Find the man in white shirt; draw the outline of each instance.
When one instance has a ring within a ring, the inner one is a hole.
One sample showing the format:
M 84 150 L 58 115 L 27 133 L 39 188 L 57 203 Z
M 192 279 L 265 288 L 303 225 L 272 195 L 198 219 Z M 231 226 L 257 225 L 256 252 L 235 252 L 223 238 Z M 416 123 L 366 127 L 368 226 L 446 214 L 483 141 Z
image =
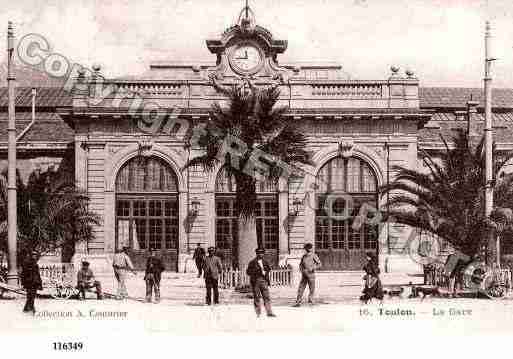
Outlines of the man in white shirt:
M 121 251 L 116 252 L 113 258 L 113 267 L 115 276 L 118 283 L 117 299 L 124 299 L 128 298 L 128 294 L 125 281 L 126 281 L 126 274 L 129 269 L 136 276 L 136 272 L 128 254 L 129 247 L 124 247 Z
M 300 269 L 302 277 L 298 289 L 296 302 L 293 306 L 297 307 L 301 306 L 303 295 L 307 285 L 308 285 L 309 289 L 308 303 L 313 304 L 315 293 L 315 271 L 321 267 L 321 262 L 317 255 L 313 251 L 313 245 L 310 243 L 306 243 L 304 247 L 305 253 L 302 258 L 300 264 Z

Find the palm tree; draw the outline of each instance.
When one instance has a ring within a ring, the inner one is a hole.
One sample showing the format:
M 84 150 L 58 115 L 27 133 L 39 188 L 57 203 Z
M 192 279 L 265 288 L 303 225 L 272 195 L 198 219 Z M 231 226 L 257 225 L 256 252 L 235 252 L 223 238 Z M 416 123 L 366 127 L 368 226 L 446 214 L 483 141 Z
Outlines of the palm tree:
M 408 225 L 434 234 L 450 243 L 454 248 L 471 257 L 478 253 L 487 242 L 486 238 L 492 224 L 484 215 L 483 191 L 484 187 L 484 171 L 483 140 L 473 149 L 465 132 L 461 131 L 453 138 L 452 148 L 441 136 L 445 148 L 435 156 L 422 152 L 424 165 L 428 168 L 426 172 L 399 166 L 393 166 L 397 173 L 395 180 L 382 188 L 382 193 L 390 192 L 390 199 L 388 203 L 390 207 L 389 216 L 395 222 Z M 490 218 L 501 222 L 499 231 L 506 231 L 513 222 L 501 209 L 506 208 L 513 209 L 513 190 L 511 178 L 507 176 L 498 179 L 496 183 L 494 216 Z M 506 161 L 494 156 L 494 173 L 497 173 Z
M 62 249 L 62 261 L 69 262 L 74 253 L 75 243 L 83 241 L 89 241 L 93 238 L 92 225 L 100 225 L 100 217 L 88 210 L 88 197 L 74 185 L 73 176 L 56 170 L 50 169 L 44 172 L 33 171 L 25 185 L 17 173 L 18 255 L 22 256 L 27 251 L 35 249 L 42 254 L 51 253 L 58 249 Z M 3 248 L 6 244 L 7 230 L 7 209 L 5 173 L 0 176 L 0 242 Z
M 256 192 L 257 181 L 278 181 L 279 177 L 285 175 L 277 161 L 292 166 L 311 164 L 310 155 L 306 148 L 307 141 L 304 135 L 296 129 L 294 124 L 286 120 L 283 115 L 288 110 L 285 106 L 277 106 L 280 92 L 277 85 L 257 90 L 248 79 L 243 87 L 221 87 L 213 77 L 211 79 L 215 88 L 226 96 L 228 101 L 227 107 L 223 107 L 217 102 L 212 105 L 208 122 L 199 135 L 192 133 L 187 142 L 186 147 L 193 145 L 203 151 L 201 155 L 191 159 L 186 163 L 185 168 L 198 165 L 207 172 L 211 172 L 223 165 L 227 175 L 234 178 L 236 185 L 235 204 L 236 212 L 239 218 L 238 225 L 239 236 L 238 251 L 238 266 L 246 266 L 258 245 L 254 215 L 257 197 Z M 266 154 L 267 171 L 253 171 L 251 167 L 257 157 L 264 153 Z M 241 155 L 235 156 L 223 146 L 232 145 L 230 141 L 236 137 Z M 193 132 L 198 131 L 196 127 Z

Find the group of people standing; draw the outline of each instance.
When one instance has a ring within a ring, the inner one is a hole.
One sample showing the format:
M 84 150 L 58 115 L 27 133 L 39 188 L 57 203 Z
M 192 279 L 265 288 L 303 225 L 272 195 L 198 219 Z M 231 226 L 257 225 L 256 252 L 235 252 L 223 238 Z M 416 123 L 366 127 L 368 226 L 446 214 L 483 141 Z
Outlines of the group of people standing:
M 249 277 L 254 301 L 254 306 L 257 316 L 261 316 L 262 310 L 261 306 L 262 300 L 267 316 L 272 317 L 276 316 L 272 310 L 269 288 L 271 267 L 264 257 L 265 252 L 265 248 L 257 248 L 255 252 L 257 256 L 249 262 L 246 273 Z M 194 252 L 193 256 L 198 272 L 198 278 L 204 275 L 206 290 L 206 304 L 211 306 L 212 300 L 212 290 L 214 298 L 213 304 L 219 304 L 218 280 L 219 276 L 223 269 L 221 259 L 215 253 L 215 247 L 209 247 L 207 257 L 199 242 Z M 321 267 L 321 262 L 317 255 L 312 252 L 313 247 L 312 244 L 308 243 L 304 246 L 305 252 L 300 262 L 301 279 L 298 290 L 296 301 L 294 306 L 298 307 L 301 305 L 304 292 L 307 285 L 309 288 L 308 302 L 312 305 L 315 292 L 315 271 Z
M 165 270 L 165 266 L 155 250 L 150 250 L 150 254 L 146 261 L 145 273 L 143 278 L 145 282 L 146 288 L 145 301 L 149 303 L 152 302 L 153 294 L 154 294 L 156 303 L 160 302 L 160 284 L 162 276 L 162 272 Z M 132 272 L 135 276 L 137 274 L 128 253 L 130 247 L 125 247 L 120 251 L 116 252 L 113 258 L 113 268 L 116 279 L 118 283 L 117 299 L 128 299 L 128 294 L 126 286 L 126 279 L 128 272 Z
M 255 313 L 258 317 L 262 314 L 261 301 L 268 317 L 276 317 L 272 309 L 269 288 L 271 267 L 264 257 L 265 249 L 257 247 L 255 258 L 249 262 L 246 273 L 250 278 L 250 284 L 253 295 Z M 206 291 L 206 305 L 219 304 L 219 295 L 218 282 L 223 269 L 222 261 L 216 254 L 215 247 L 209 247 L 207 256 L 199 243 L 193 255 L 198 271 L 198 277 L 204 276 Z M 313 304 L 315 293 L 316 282 L 315 273 L 322 265 L 318 256 L 314 253 L 312 244 L 308 243 L 304 246 L 305 253 L 301 258 L 299 267 L 301 275 L 294 307 L 301 306 L 305 289 L 309 287 L 308 303 Z M 37 290 L 42 290 L 42 283 L 37 262 L 38 255 L 37 251 L 32 251 L 25 259 L 22 267 L 21 280 L 22 286 L 26 289 L 27 299 L 23 312 L 35 313 L 34 302 Z M 363 294 L 359 299 L 364 302 L 368 302 L 373 298 L 383 300 L 383 288 L 379 276 L 380 272 L 375 253 L 366 253 L 367 262 L 363 268 L 365 272 Z M 151 251 L 150 255 L 147 259 L 144 279 L 146 286 L 145 302 L 152 302 L 153 293 L 157 304 L 160 300 L 160 285 L 162 273 L 165 269 L 162 261 L 155 251 Z M 116 252 L 113 258 L 113 266 L 114 274 L 118 284 L 117 299 L 124 299 L 128 298 L 126 279 L 128 271 L 137 274 L 128 253 L 129 248 L 125 247 L 121 250 Z M 100 282 L 95 279 L 88 262 L 84 261 L 81 268 L 77 274 L 77 287 L 79 291 L 79 298 L 85 299 L 85 291 L 91 288 L 95 288 L 98 299 L 102 299 L 103 295 Z
M 268 317 L 273 317 L 277 316 L 272 312 L 271 301 L 269 291 L 270 279 L 269 274 L 271 269 L 269 263 L 264 259 L 265 250 L 262 248 L 257 248 L 255 258 L 249 262 L 246 273 L 250 278 L 250 283 L 253 294 L 255 311 L 258 317 L 261 315 L 261 301 L 263 300 L 266 313 Z M 216 255 L 216 251 L 214 247 L 209 247 L 207 251 L 209 255 L 206 255 L 204 250 L 198 242 L 197 247 L 194 252 L 193 256 L 198 272 L 198 278 L 203 275 L 205 281 L 206 293 L 206 305 L 212 305 L 212 292 L 213 294 L 213 305 L 219 304 L 219 294 L 218 285 L 219 277 L 223 269 L 222 262 L 220 258 Z

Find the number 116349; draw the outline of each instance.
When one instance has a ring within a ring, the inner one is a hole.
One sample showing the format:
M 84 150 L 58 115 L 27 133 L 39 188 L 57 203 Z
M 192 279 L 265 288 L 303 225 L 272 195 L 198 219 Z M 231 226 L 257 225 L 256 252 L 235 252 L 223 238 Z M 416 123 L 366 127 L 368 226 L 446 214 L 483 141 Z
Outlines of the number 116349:
M 83 350 L 84 346 L 82 342 L 53 342 L 52 346 L 53 350 L 60 351 L 78 351 Z

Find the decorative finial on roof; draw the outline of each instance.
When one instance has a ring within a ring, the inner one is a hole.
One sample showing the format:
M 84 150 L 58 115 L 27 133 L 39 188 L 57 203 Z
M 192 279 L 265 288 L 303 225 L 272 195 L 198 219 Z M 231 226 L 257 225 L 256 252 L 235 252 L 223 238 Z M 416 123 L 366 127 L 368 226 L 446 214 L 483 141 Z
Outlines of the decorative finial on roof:
M 398 66 L 393 65 L 390 67 L 391 73 L 392 71 L 391 76 L 392 78 L 396 78 L 398 77 L 398 73 L 400 69 Z
M 238 24 L 242 32 L 249 32 L 253 31 L 256 25 L 255 19 L 255 15 L 252 9 L 249 7 L 248 0 L 245 0 L 245 5 L 239 14 L 237 21 L 237 26 Z

